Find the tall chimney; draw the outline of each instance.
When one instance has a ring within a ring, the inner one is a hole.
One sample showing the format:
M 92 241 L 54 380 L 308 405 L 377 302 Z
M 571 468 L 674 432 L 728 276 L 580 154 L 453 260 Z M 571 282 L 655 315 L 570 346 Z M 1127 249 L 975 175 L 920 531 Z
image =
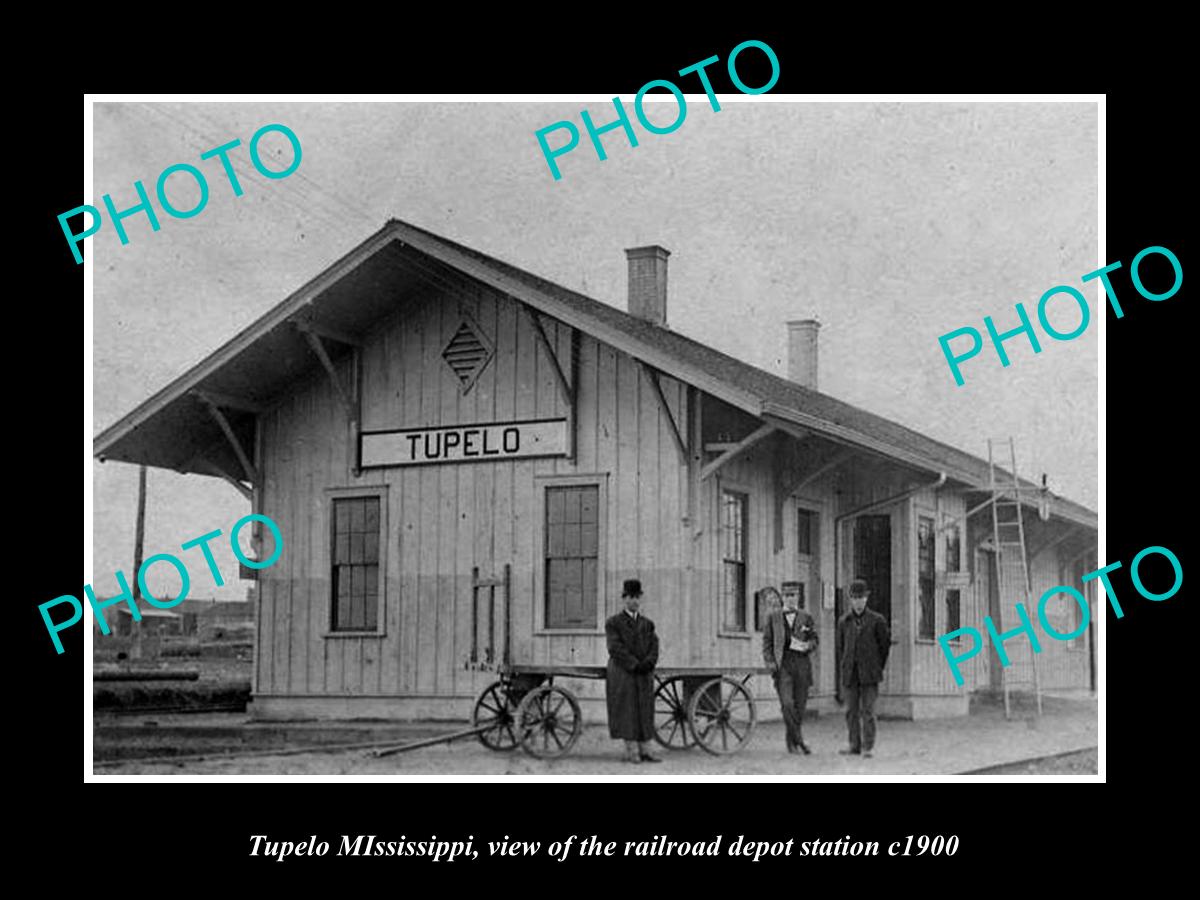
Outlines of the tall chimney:
M 628 310 L 632 314 L 658 325 L 666 325 L 667 265 L 669 251 L 657 245 L 625 249 L 628 261 Z
M 818 389 L 818 332 L 821 325 L 816 319 L 793 320 L 788 322 L 788 375 L 789 379 L 803 386 L 814 390 Z

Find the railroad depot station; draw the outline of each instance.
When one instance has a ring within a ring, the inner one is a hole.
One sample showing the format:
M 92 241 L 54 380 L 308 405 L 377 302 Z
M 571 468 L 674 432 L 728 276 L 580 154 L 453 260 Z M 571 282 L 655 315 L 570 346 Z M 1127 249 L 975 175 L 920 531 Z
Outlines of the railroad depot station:
M 667 251 L 657 245 L 628 250 L 629 309 L 622 311 L 402 221 L 392 221 L 95 439 L 96 456 L 226 480 L 281 528 L 285 552 L 276 564 L 257 573 L 252 714 L 260 718 L 465 718 L 504 666 L 603 666 L 607 659 L 603 621 L 619 610 L 622 580 L 640 578 L 661 643 L 660 667 L 760 670 L 764 587 L 799 595 L 819 626 L 811 709 L 837 710 L 834 627 L 853 577 L 870 586 L 870 605 L 890 621 L 893 645 L 877 707 L 880 713 L 916 718 L 967 714 L 970 694 L 1038 681 L 1045 692 L 1095 691 L 1094 624 L 1069 641 L 1042 637 L 1036 664 L 1024 635 L 1006 642 L 1015 665 L 1002 670 L 991 643 L 962 667 L 966 684 L 957 686 L 936 637 L 991 616 L 1002 630 L 1018 626 L 1014 604 L 1027 594 L 1010 586 L 993 558 L 1010 528 L 1022 533 L 1033 602 L 1052 585 L 1074 585 L 1097 566 L 1097 514 L 1016 475 L 1006 443 L 996 465 L 818 391 L 816 322 L 789 322 L 789 378 L 777 377 L 686 337 L 668 327 Z M 604 722 L 603 681 L 567 679 L 591 724 Z M 1063 634 L 1082 624 L 1082 610 L 1065 594 L 1048 605 L 1049 620 Z M 764 719 L 780 716 L 770 678 L 760 671 L 747 681 Z M 271 532 L 261 528 L 254 541 L 261 559 L 272 554 Z M 962 444 L 983 447 L 989 435 L 963 434 Z M 1095 619 L 1095 581 L 1084 586 Z

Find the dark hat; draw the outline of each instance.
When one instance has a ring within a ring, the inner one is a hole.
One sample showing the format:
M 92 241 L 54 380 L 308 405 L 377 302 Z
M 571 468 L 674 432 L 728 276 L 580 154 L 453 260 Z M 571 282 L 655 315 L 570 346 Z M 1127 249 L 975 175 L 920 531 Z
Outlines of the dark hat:
M 849 587 L 849 596 L 853 598 L 869 596 L 869 588 L 865 580 L 856 577 L 851 583 Z
M 636 579 L 626 579 L 623 583 L 622 597 L 642 597 L 642 586 L 640 580 Z

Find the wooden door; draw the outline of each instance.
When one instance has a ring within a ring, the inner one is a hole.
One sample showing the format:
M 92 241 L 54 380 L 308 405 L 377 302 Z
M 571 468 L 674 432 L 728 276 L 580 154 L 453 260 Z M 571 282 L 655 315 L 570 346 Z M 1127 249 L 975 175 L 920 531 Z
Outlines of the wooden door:
M 853 577 L 864 578 L 869 588 L 868 607 L 878 612 L 892 625 L 891 590 L 892 586 L 891 537 L 891 515 L 862 515 L 854 521 L 853 556 Z

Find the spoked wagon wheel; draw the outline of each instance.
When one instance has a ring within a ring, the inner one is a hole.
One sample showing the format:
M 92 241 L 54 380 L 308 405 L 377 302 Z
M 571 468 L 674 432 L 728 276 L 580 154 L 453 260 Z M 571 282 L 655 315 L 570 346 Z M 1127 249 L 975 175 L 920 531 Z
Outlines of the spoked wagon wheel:
M 515 727 L 517 706 L 504 682 L 498 681 L 493 683 L 483 691 L 476 702 L 472 716 L 472 727 L 491 726 L 485 731 L 479 732 L 477 736 L 482 744 L 492 750 L 505 751 L 514 749 L 518 743 Z
M 524 749 L 533 756 L 540 758 L 558 758 L 568 753 L 582 732 L 582 718 L 578 702 L 571 692 L 557 685 L 543 684 L 528 692 L 521 702 L 516 715 L 516 732 Z
M 685 683 L 682 677 L 677 676 L 661 681 L 655 693 L 654 721 L 655 725 L 654 737 L 660 745 L 667 749 L 687 749 L 695 744 L 695 738 L 689 726 L 686 696 L 683 687 Z
M 707 682 L 693 695 L 689 707 L 689 721 L 696 740 L 704 750 L 717 756 L 736 752 L 747 744 L 756 721 L 755 705 L 751 694 L 743 684 L 731 678 L 722 676 Z

